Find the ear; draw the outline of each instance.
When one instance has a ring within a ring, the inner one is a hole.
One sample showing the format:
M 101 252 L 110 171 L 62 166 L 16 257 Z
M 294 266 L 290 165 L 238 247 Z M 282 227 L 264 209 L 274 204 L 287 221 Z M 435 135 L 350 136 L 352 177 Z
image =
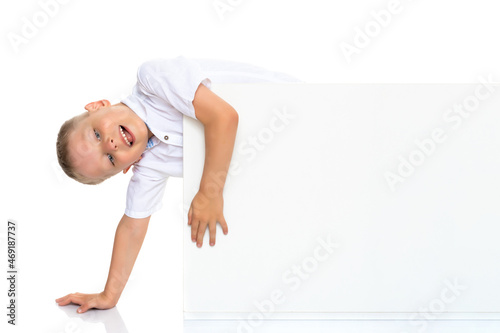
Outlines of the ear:
M 103 107 L 107 107 L 111 105 L 111 103 L 107 100 L 103 99 L 105 100 L 95 101 L 97 102 L 92 102 L 86 105 L 85 108 L 88 112 L 93 112 Z
M 134 164 L 138 162 L 142 159 L 142 154 L 138 160 L 137 160 L 132 164 L 125 169 L 123 170 L 123 174 L 126 174 L 132 166 Z
M 123 174 L 126 174 L 132 166 L 131 164 L 130 166 L 129 166 L 125 169 L 123 170 Z

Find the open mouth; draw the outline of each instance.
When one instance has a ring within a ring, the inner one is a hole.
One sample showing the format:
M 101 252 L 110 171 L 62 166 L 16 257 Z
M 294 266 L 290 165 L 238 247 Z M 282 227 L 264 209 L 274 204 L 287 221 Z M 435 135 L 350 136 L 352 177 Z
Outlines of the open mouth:
M 135 139 L 132 133 L 125 127 L 120 125 L 119 127 L 120 133 L 125 143 L 130 147 L 132 146 L 135 140 Z

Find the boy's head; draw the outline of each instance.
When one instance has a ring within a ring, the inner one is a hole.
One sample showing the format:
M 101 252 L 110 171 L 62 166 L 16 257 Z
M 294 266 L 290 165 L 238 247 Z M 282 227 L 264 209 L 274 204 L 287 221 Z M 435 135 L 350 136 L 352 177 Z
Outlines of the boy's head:
M 61 127 L 57 140 L 57 154 L 59 163 L 66 174 L 70 177 L 84 184 L 97 184 L 123 170 L 128 168 L 140 159 L 142 154 L 146 147 L 149 136 L 147 126 L 132 110 L 122 103 L 112 105 L 106 100 L 96 101 L 84 107 L 88 111 L 66 121 Z

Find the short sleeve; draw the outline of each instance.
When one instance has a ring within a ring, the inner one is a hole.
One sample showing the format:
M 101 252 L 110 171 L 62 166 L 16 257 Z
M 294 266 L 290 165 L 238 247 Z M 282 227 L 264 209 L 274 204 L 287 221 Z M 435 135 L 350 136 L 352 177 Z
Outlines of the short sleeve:
M 173 59 L 167 59 L 153 60 L 143 63 L 138 70 L 138 83 L 144 94 L 160 98 L 167 103 L 183 114 L 192 118 L 196 119 L 194 106 L 192 105 L 196 91 L 201 83 L 210 88 L 211 86 L 211 81 L 203 72 L 199 64 L 195 61 L 182 57 L 178 57 Z
M 156 178 L 148 176 L 134 169 L 134 173 L 130 180 L 127 191 L 125 215 L 134 218 L 144 218 L 150 216 L 162 207 L 162 201 L 168 177 Z

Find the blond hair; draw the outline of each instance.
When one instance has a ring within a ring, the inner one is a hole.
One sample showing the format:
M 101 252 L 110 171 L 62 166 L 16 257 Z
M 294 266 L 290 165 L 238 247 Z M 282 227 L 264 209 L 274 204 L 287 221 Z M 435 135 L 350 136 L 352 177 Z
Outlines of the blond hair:
M 83 113 L 72 118 L 64 122 L 59 131 L 57 139 L 56 146 L 57 156 L 59 164 L 66 175 L 75 180 L 83 184 L 95 185 L 100 183 L 110 177 L 100 178 L 90 178 L 82 175 L 75 170 L 71 162 L 70 151 L 68 143 L 69 143 L 69 138 L 74 129 L 75 129 L 76 125 L 82 116 L 84 116 L 88 113 Z

